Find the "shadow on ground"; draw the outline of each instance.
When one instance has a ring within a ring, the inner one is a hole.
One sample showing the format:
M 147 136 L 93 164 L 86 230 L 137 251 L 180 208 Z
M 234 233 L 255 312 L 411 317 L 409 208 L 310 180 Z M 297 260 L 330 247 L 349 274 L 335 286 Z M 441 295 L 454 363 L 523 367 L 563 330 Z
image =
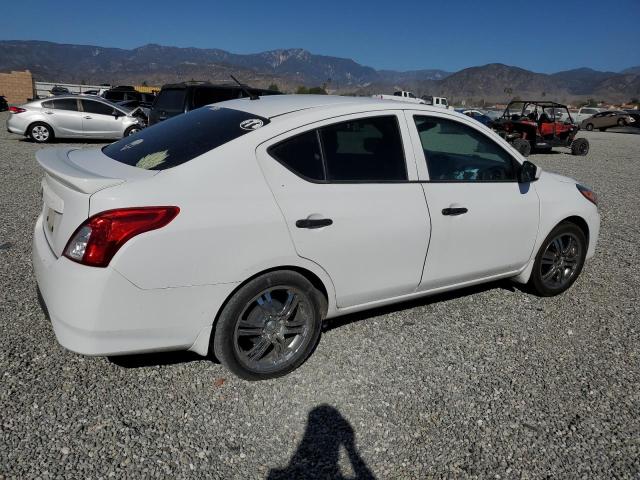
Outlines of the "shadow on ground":
M 375 478 L 373 474 L 360 456 L 356 447 L 354 429 L 338 410 L 328 405 L 321 405 L 310 411 L 304 436 L 287 466 L 282 469 L 272 469 L 267 476 L 267 480 L 310 479 L 344 479 L 348 478 L 362 480 Z M 342 472 L 339 464 L 341 447 L 344 448 L 352 472 Z

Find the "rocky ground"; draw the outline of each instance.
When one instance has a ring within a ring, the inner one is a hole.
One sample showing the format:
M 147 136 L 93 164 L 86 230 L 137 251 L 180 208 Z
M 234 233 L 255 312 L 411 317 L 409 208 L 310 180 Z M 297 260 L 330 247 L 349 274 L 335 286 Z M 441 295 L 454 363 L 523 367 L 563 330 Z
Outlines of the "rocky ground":
M 640 135 L 590 132 L 591 152 L 586 158 L 559 153 L 529 157 L 543 168 L 577 178 L 595 188 L 600 197 L 602 228 L 597 254 L 570 291 L 556 298 L 536 298 L 502 282 L 330 321 L 313 356 L 295 373 L 274 381 L 248 383 L 235 378 L 210 360 L 183 353 L 114 358 L 87 358 L 66 351 L 57 344 L 50 325 L 39 307 L 30 261 L 31 231 L 40 209 L 39 186 L 41 173 L 33 157 L 39 146 L 2 131 L 0 135 L 0 446 L 0 478 L 262 478 L 419 478 L 443 476 L 481 478 L 637 478 L 640 474 L 640 293 L 640 197 L 638 193 Z

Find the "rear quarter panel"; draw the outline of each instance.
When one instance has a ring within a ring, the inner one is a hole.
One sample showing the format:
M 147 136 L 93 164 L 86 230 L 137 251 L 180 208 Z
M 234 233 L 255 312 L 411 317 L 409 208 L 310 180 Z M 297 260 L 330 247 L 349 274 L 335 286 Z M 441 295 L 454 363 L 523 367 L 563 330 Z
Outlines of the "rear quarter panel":
M 91 199 L 91 214 L 114 208 L 134 206 L 175 205 L 181 208 L 179 215 L 164 228 L 137 236 L 125 244 L 112 260 L 112 266 L 138 287 L 148 289 L 241 282 L 263 270 L 284 265 L 302 265 L 302 260 L 296 254 L 281 213 L 259 169 L 253 152 L 255 144 L 232 142 L 226 145 L 172 169 L 164 170 L 153 178 L 127 183 L 98 192 Z

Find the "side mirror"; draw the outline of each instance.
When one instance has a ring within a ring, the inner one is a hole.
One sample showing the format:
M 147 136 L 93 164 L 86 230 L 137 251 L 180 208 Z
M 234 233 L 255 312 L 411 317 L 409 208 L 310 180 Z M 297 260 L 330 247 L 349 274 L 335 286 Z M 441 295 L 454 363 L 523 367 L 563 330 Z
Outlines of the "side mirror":
M 518 175 L 518 183 L 529 183 L 537 180 L 540 176 L 541 171 L 536 165 L 531 162 L 527 160 L 528 161 L 523 162 L 520 168 Z
M 116 118 L 114 119 L 118 119 L 121 114 L 119 111 L 114 109 L 112 113 L 112 115 Z

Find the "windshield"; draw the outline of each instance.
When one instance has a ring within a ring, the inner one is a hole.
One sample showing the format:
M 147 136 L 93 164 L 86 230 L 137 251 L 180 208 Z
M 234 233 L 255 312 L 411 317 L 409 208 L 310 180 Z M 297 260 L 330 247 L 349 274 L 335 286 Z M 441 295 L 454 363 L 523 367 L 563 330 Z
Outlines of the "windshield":
M 215 106 L 207 106 L 175 117 L 143 130 L 136 134 L 124 138 L 103 148 L 103 153 L 113 159 L 128 165 L 150 170 L 162 170 L 174 167 L 189 161 L 226 143 L 268 124 L 269 120 L 249 113 Z

